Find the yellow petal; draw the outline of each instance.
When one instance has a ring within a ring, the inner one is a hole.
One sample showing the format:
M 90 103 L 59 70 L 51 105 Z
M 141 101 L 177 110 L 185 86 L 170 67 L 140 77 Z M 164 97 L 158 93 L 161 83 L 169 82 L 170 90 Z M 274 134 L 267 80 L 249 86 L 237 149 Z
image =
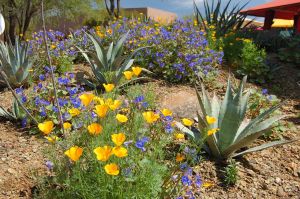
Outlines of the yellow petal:
M 168 109 L 162 109 L 161 111 L 162 113 L 165 117 L 170 116 L 172 116 L 172 112 Z
M 105 166 L 104 168 L 106 173 L 110 175 L 114 175 L 115 176 L 119 174 L 119 168 L 117 164 L 113 163 L 109 164 L 105 165 Z
M 106 92 L 111 92 L 115 87 L 115 85 L 113 84 L 103 84 L 104 87 Z
M 132 67 L 133 74 L 136 76 L 139 76 L 142 71 L 142 68 L 138 67 Z
M 102 118 L 106 116 L 107 113 L 109 108 L 108 106 L 104 104 L 105 105 L 96 105 L 95 108 L 94 112 L 100 117 Z
M 119 146 L 118 147 L 114 147 L 113 150 L 112 149 L 114 155 L 120 158 L 122 158 L 128 156 L 128 152 L 126 148 Z
M 72 123 L 66 122 L 64 123 L 63 124 L 63 128 L 66 129 L 70 129 L 72 125 L 70 124 Z
M 91 124 L 87 127 L 88 131 L 91 135 L 98 135 L 102 132 L 103 128 L 100 124 L 96 123 L 93 123 Z
M 194 122 L 192 120 L 185 118 L 183 118 L 182 121 L 185 126 L 192 126 Z
M 146 111 L 148 112 L 144 112 L 143 115 L 143 116 L 146 121 L 146 122 L 150 124 L 155 122 L 160 118 L 159 114 L 157 114 L 152 111 Z
M 102 161 L 107 161 L 110 157 L 112 154 L 112 148 L 109 146 L 105 146 L 103 147 L 98 147 L 94 149 L 94 153 L 96 154 L 97 158 L 97 160 Z
M 55 124 L 51 121 L 46 121 L 42 123 L 40 123 L 39 122 L 38 127 L 40 131 L 44 133 L 44 135 L 47 135 L 51 133 L 53 129 L 54 125 Z
M 216 118 L 208 116 L 206 116 L 207 123 L 210 124 L 214 124 L 216 122 Z
M 94 94 L 90 93 L 86 93 L 81 95 L 80 94 L 79 98 L 84 106 L 88 106 L 92 101 L 94 97 Z
M 133 75 L 133 72 L 129 71 L 127 71 L 123 72 L 124 75 L 126 80 L 131 80 Z
M 117 113 L 116 118 L 120 123 L 125 123 L 129 120 L 128 119 L 125 115 L 119 114 L 118 115 Z
M 77 146 L 74 146 L 72 147 L 66 151 L 65 152 L 64 154 L 70 158 L 71 160 L 76 162 L 77 161 L 78 161 L 82 154 L 83 150 L 82 148 Z
M 116 134 L 112 134 L 111 136 L 112 140 L 116 146 L 121 146 L 124 142 L 126 139 L 126 135 L 123 133 L 120 133 Z
M 70 113 L 72 117 L 74 117 L 80 114 L 81 113 L 79 109 L 75 108 L 71 108 L 69 111 L 69 113 Z

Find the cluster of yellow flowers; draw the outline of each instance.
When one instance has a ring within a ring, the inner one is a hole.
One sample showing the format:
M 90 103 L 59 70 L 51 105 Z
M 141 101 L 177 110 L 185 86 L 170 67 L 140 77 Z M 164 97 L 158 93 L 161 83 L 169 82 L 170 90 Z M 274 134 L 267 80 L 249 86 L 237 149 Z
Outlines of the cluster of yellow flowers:
M 189 127 L 193 125 L 194 122 L 192 120 L 185 118 L 183 118 L 182 121 L 184 125 Z M 215 123 L 216 122 L 216 118 L 210 116 L 206 116 L 206 122 L 210 125 Z M 219 128 L 212 128 L 214 129 L 210 129 L 207 131 L 207 135 L 209 136 L 215 134 L 218 130 L 219 132 Z M 184 134 L 175 134 L 175 137 L 178 139 L 184 139 Z
M 124 76 L 126 80 L 131 80 L 133 76 L 134 76 L 138 77 L 142 71 L 142 68 L 138 67 L 132 67 L 132 71 L 127 71 L 123 72 Z

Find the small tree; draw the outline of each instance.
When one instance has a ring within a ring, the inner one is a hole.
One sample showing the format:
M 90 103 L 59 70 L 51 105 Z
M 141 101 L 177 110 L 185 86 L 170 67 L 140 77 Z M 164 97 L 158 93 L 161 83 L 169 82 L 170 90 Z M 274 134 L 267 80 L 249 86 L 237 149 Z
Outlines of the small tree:
M 120 12 L 120 0 L 116 0 L 117 9 L 115 13 L 115 0 L 104 0 L 106 8 L 107 11 L 110 17 L 116 16 L 114 17 L 119 18 Z

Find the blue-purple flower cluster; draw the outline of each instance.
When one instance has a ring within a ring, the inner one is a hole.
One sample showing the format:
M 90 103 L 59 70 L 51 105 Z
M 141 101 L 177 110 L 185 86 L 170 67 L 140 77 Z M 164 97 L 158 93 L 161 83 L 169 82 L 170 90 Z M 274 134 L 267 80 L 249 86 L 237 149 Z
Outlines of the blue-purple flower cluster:
M 116 21 L 111 24 L 112 34 L 102 38 L 102 42 L 108 44 L 115 38 L 129 31 L 129 33 L 126 45 L 126 50 L 129 52 L 141 47 L 151 46 L 137 53 L 137 62 L 143 67 L 147 67 L 161 77 L 174 81 L 190 80 L 200 73 L 205 76 L 212 72 L 216 72 L 216 68 L 222 62 L 223 52 L 219 52 L 209 49 L 207 40 L 204 31 L 202 31 L 190 20 L 177 20 L 170 24 L 160 24 L 152 20 L 145 22 L 141 22 L 140 20 L 123 18 L 123 20 Z
M 47 65 L 44 68 L 44 73 L 39 76 L 39 80 L 33 88 L 32 92 L 25 94 L 22 88 L 17 88 L 15 91 L 19 96 L 22 102 L 28 109 L 33 115 L 37 116 L 40 120 L 52 119 L 56 119 L 58 110 L 53 95 L 49 94 L 49 93 L 53 92 L 51 81 L 46 81 L 50 76 L 50 69 Z M 58 104 L 62 111 L 63 120 L 65 121 L 70 120 L 71 116 L 68 111 L 71 108 L 82 108 L 81 100 L 79 98 L 80 94 L 84 92 L 84 88 L 79 86 L 80 85 L 75 86 L 75 77 L 73 73 L 65 73 L 64 75 L 56 78 L 57 84 Z M 26 127 L 27 121 L 25 117 L 22 121 L 22 126 Z

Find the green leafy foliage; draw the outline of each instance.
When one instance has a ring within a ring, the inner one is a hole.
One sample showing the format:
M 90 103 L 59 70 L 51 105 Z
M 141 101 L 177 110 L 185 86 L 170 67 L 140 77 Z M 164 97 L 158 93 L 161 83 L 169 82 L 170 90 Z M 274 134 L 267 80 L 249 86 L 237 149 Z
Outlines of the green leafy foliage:
M 230 32 L 220 39 L 223 41 L 224 59 L 233 67 L 235 71 L 238 75 L 243 76 L 247 75 L 252 80 L 260 82 L 264 82 L 266 78 L 269 78 L 270 74 L 270 68 L 266 62 L 266 52 L 264 49 L 260 49 L 252 40 L 240 38 L 240 34 L 235 32 Z
M 281 61 L 283 61 L 295 64 L 300 64 L 300 36 L 295 36 L 289 40 L 288 45 L 286 48 L 281 48 L 279 51 L 279 57 Z
M 236 161 L 232 159 L 233 160 L 230 160 L 228 165 L 227 165 L 223 171 L 224 175 L 224 182 L 227 186 L 231 186 L 236 184 L 238 180 L 238 171 Z
M 239 30 L 239 35 L 243 38 L 251 39 L 257 45 L 261 48 L 266 49 L 267 52 L 278 52 L 279 49 L 287 46 L 289 42 L 289 39 L 291 35 L 289 31 L 285 31 L 276 29 L 266 30 L 257 30 L 257 27 L 248 27 L 244 29 L 240 31 Z
M 239 63 L 239 67 L 238 67 L 236 72 L 242 76 L 247 75 L 251 78 L 255 79 L 260 82 L 264 82 L 265 79 L 270 71 L 269 67 L 266 63 L 266 53 L 264 49 L 260 49 L 251 41 L 246 41 L 248 42 L 244 42 L 244 44 L 240 57 L 241 59 Z
M 232 0 L 229 0 L 223 7 L 221 0 L 216 0 L 218 1 L 212 0 L 213 1 L 205 0 L 203 2 L 204 7 L 204 11 L 202 12 L 200 11 L 195 2 L 194 3 L 196 17 L 198 22 L 202 25 L 205 30 L 209 30 L 209 26 L 213 25 L 216 26 L 216 37 L 223 36 L 228 32 L 234 29 L 238 30 L 244 27 L 244 23 L 246 18 L 246 15 L 241 15 L 239 14 L 242 9 L 247 5 L 247 3 L 240 6 L 239 4 L 231 5 Z
M 26 43 L 21 43 L 18 38 L 17 38 L 14 45 L 6 43 L 0 42 L 0 69 L 4 71 L 10 84 L 10 85 L 14 87 L 19 86 L 25 83 L 27 79 L 29 74 L 29 70 L 32 68 L 33 62 L 28 54 L 28 44 Z M 5 81 L 0 79 L 0 80 L 4 85 L 3 81 Z
M 280 104 L 272 107 L 252 120 L 248 120 L 246 117 L 247 106 L 250 93 L 248 92 L 244 92 L 244 86 L 246 82 L 246 77 L 244 77 L 238 89 L 233 89 L 229 79 L 228 82 L 226 93 L 222 103 L 215 94 L 211 100 L 208 95 L 203 86 L 202 87 L 202 93 L 197 92 L 202 115 L 198 114 L 198 129 L 193 131 L 186 128 L 183 131 L 188 134 L 197 141 L 197 140 L 202 139 L 203 135 L 207 136 L 207 127 L 218 128 L 219 132 L 210 136 L 206 141 L 208 147 L 211 154 L 218 158 L 223 158 L 225 159 L 242 155 L 248 153 L 257 151 L 274 146 L 292 142 L 293 141 L 282 140 L 264 144 L 245 150 L 241 150 L 245 147 L 248 147 L 259 137 L 264 134 L 264 132 L 271 128 L 273 123 L 285 117 L 281 115 L 273 116 L 270 115 L 282 105 Z M 216 122 L 209 125 L 205 118 L 208 116 L 216 118 Z

